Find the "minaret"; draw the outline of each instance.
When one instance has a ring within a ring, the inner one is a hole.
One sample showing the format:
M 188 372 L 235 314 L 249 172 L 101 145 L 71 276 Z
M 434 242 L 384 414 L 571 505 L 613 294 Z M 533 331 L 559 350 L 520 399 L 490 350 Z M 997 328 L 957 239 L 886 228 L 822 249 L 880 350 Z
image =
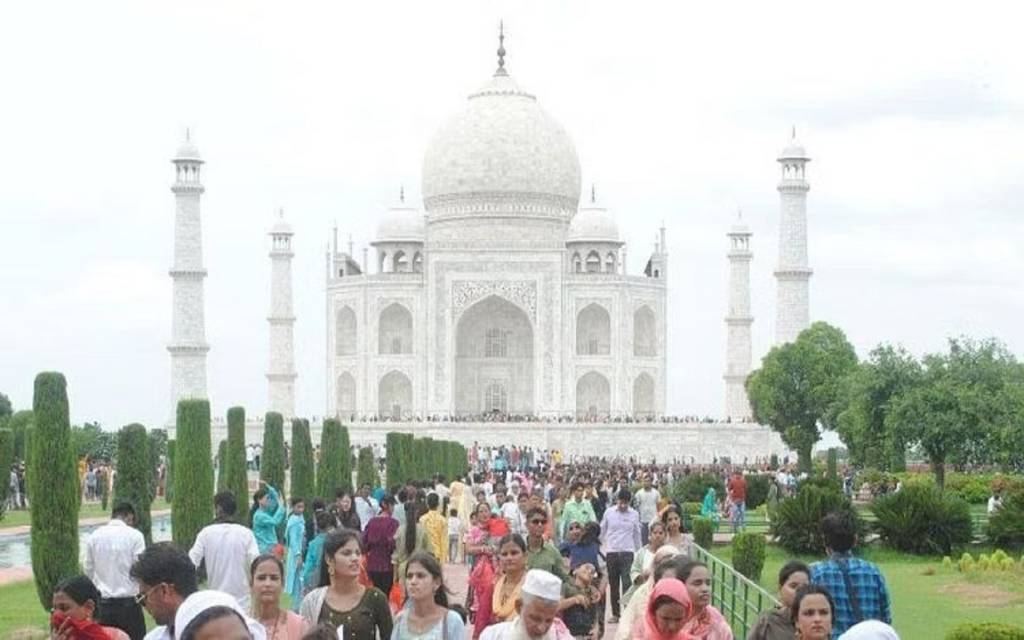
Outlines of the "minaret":
M 750 279 L 750 265 L 753 255 L 750 249 L 751 230 L 742 222 L 741 212 L 737 222 L 727 234 L 730 244 L 728 256 L 730 270 L 729 275 L 729 303 L 726 317 L 727 335 L 726 371 L 724 377 L 726 385 L 726 414 L 731 421 L 745 421 L 751 417 L 751 410 L 744 384 L 751 368 L 752 349 L 751 326 L 753 319 L 751 312 Z
M 293 312 L 292 277 L 291 261 L 294 255 L 292 248 L 293 231 L 283 218 L 283 209 L 280 209 L 278 220 L 269 233 L 271 240 L 271 296 L 270 313 L 268 317 L 270 339 L 269 366 L 266 376 L 268 380 L 268 410 L 280 413 L 287 419 L 295 417 L 295 381 L 297 377 L 294 364 L 294 324 L 296 319 Z
M 793 341 L 801 331 L 809 326 L 809 281 L 812 271 L 808 266 L 806 200 L 809 187 L 805 174 L 806 163 L 810 161 L 802 145 L 796 140 L 794 127 L 791 140 L 778 158 L 783 173 L 777 188 L 780 194 L 781 205 L 779 247 L 779 260 L 775 275 L 777 283 L 775 342 L 779 344 Z
M 172 161 L 175 166 L 176 178 L 171 190 L 175 194 L 176 208 L 174 235 L 174 263 L 169 273 L 172 278 L 172 336 L 168 350 L 171 356 L 171 406 L 169 424 L 175 425 L 178 401 L 184 399 L 207 399 L 206 368 L 206 357 L 209 347 L 205 339 L 204 308 L 204 280 L 207 274 L 203 264 L 200 198 L 204 191 L 200 178 L 200 172 L 203 162 L 187 131 L 186 139 L 179 147 Z

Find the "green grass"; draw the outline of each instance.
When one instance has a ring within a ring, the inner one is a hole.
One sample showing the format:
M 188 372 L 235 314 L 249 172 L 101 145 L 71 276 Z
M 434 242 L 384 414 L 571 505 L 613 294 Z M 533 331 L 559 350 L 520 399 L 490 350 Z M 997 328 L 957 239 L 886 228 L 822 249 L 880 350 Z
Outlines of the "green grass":
M 16 510 L 14 511 L 6 511 L 2 520 L 0 520 L 0 529 L 13 527 L 30 525 L 30 511 L 26 510 Z M 86 503 L 81 506 L 79 515 L 80 519 L 89 518 L 110 517 L 109 508 L 106 510 L 102 509 L 100 503 L 91 503 Z M 155 511 L 169 509 L 170 505 L 162 498 L 158 498 L 151 506 L 151 511 Z
M 895 629 L 907 640 L 941 638 L 959 623 L 970 621 L 990 621 L 1020 625 L 1024 618 L 1024 574 L 1021 569 L 1010 572 L 975 572 L 965 575 L 954 569 L 943 569 L 941 557 L 916 557 L 872 546 L 860 556 L 879 565 L 890 589 Z M 761 585 L 771 593 L 777 592 L 777 572 L 785 562 L 794 558 L 776 545 L 768 545 Z M 711 552 L 727 562 L 731 562 L 732 546 L 715 546 Z M 795 556 L 809 564 L 820 559 L 819 557 Z M 976 558 L 979 552 L 990 552 L 990 547 L 970 550 Z M 1019 560 L 1019 552 L 1013 556 Z
M 33 581 L 29 580 L 0 587 L 0 638 L 7 638 L 15 630 L 29 628 L 45 630 L 48 622 L 49 612 L 43 609 L 39 601 Z

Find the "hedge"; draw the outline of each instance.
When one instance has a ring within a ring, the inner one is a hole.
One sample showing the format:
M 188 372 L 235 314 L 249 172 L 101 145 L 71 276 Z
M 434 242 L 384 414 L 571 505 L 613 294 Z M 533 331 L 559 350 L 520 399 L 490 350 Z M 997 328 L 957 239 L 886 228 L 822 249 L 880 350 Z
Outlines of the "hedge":
M 328 419 L 324 421 L 321 437 L 320 460 L 316 475 L 317 495 L 329 500 L 333 498 L 336 490 L 340 489 L 351 492 L 352 486 L 351 453 L 349 435 L 346 427 L 334 419 Z
M 410 434 L 392 432 L 387 434 L 387 485 L 394 486 L 412 480 L 420 481 L 429 479 L 438 473 L 448 480 L 462 477 L 467 471 L 466 447 L 456 442 L 435 440 L 429 437 L 415 438 Z
M 165 472 L 165 485 L 164 489 L 165 495 L 165 499 L 168 504 L 172 504 L 174 495 L 174 475 L 173 473 L 175 457 L 176 440 L 168 440 L 167 445 L 167 464 Z
M 2 520 L 9 493 L 9 484 L 6 480 L 14 459 L 14 434 L 12 430 L 4 428 L 0 428 L 0 520 Z
M 694 473 L 684 476 L 673 484 L 671 492 L 677 502 L 702 502 L 709 486 L 715 488 L 717 498 L 725 496 L 725 486 L 719 475 L 708 473 Z
M 760 583 L 762 573 L 765 561 L 766 549 L 765 538 L 762 533 L 743 532 L 735 535 L 732 542 L 733 550 L 732 563 L 735 570 L 755 583 Z
M 361 488 L 364 484 L 368 484 L 373 488 L 380 486 L 380 480 L 372 448 L 368 447 L 363 447 L 359 450 L 357 467 L 357 478 L 356 485 Z
M 216 491 L 219 492 L 226 489 L 226 481 L 227 477 L 226 470 L 227 448 L 227 439 L 220 441 L 218 445 L 216 477 Z
M 282 500 L 285 500 L 285 467 L 286 459 L 283 426 L 283 416 L 277 412 L 267 412 L 265 418 L 262 451 L 260 465 L 260 479 L 279 491 Z
M 876 518 L 873 527 L 884 545 L 897 550 L 921 555 L 934 554 L 950 554 L 955 547 L 960 547 L 971 542 L 973 521 L 968 504 L 957 497 L 939 492 L 935 487 L 923 486 L 908 486 L 899 492 L 876 498 L 870 507 Z
M 714 523 L 711 518 L 703 517 L 695 517 L 693 520 L 693 531 L 694 539 L 697 544 L 705 549 L 710 550 L 713 541 L 714 527 Z
M 306 419 L 292 419 L 291 443 L 290 494 L 293 498 L 297 497 L 302 498 L 307 502 L 307 518 L 312 517 L 311 501 L 315 494 L 314 459 L 309 423 Z
M 177 406 L 176 443 L 173 449 L 174 467 L 174 501 L 172 507 L 172 537 L 175 544 L 184 549 L 190 549 L 200 529 L 213 519 L 213 503 L 214 483 L 211 450 L 210 423 L 210 406 L 207 400 L 181 400 Z
M 80 490 L 76 459 L 71 436 L 66 380 L 62 374 L 55 372 L 42 372 L 35 377 L 33 404 L 34 421 L 30 445 L 29 465 L 27 472 L 32 502 L 31 515 L 31 561 L 37 593 L 43 608 L 48 611 L 52 606 L 52 589 L 62 580 L 80 573 L 78 565 L 79 554 L 78 517 L 80 505 Z
M 986 528 L 986 534 L 990 542 L 994 544 L 1020 548 L 1024 547 L 1024 488 L 1019 488 L 1009 491 L 1002 504 L 989 519 Z
M 231 407 L 227 413 L 227 427 L 228 431 L 226 457 L 224 468 L 225 476 L 225 488 L 231 491 L 234 495 L 238 505 L 245 505 L 249 503 L 247 465 L 245 447 L 245 410 L 241 407 Z
M 990 622 L 965 622 L 954 628 L 944 639 L 949 640 L 1024 640 L 1024 628 L 1009 624 Z
M 140 424 L 128 424 L 118 432 L 117 465 L 117 472 L 114 479 L 114 491 L 113 502 L 127 501 L 132 504 L 136 512 L 136 528 L 143 533 L 147 544 L 152 543 L 150 507 L 154 498 L 151 482 L 149 437 L 144 426 Z

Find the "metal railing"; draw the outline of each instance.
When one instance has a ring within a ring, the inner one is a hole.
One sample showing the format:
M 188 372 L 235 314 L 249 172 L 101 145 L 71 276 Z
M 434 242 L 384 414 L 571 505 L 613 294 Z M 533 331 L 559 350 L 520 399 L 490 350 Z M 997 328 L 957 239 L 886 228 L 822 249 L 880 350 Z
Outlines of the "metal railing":
M 707 565 L 711 579 L 712 605 L 718 609 L 729 623 L 736 638 L 746 638 L 762 612 L 779 607 L 781 603 L 772 595 L 761 587 L 736 571 L 728 564 L 701 546 L 694 544 L 692 556 Z

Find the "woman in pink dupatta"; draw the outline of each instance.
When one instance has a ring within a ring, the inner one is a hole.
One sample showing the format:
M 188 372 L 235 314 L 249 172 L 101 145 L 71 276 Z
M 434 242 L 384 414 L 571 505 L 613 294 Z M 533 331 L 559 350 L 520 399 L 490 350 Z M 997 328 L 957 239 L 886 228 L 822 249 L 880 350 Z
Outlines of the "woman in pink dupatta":
M 711 595 L 711 578 L 707 567 L 704 563 L 697 561 L 691 561 L 684 565 L 678 578 L 684 582 L 690 599 L 693 604 L 693 615 L 683 626 L 683 630 L 699 640 L 733 640 L 734 636 L 731 627 L 719 611 L 714 607 L 710 605 Z
M 686 587 L 683 582 L 673 578 L 664 578 L 656 583 L 650 594 L 644 618 L 635 620 L 632 636 L 632 640 L 697 640 L 697 636 L 692 635 L 683 629 L 693 614 L 693 606 Z

